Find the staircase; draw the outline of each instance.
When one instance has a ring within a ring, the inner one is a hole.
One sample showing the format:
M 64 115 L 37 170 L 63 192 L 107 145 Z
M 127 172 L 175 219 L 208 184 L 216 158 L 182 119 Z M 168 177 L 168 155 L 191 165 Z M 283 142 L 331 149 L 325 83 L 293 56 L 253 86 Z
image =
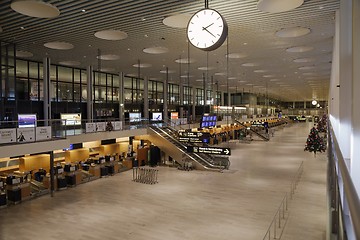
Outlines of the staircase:
M 215 161 L 215 159 L 209 155 L 192 153 L 187 152 L 187 145 L 177 140 L 175 134 L 176 130 L 169 127 L 160 128 L 160 127 L 151 126 L 148 130 L 148 134 L 149 134 L 153 143 L 161 147 L 161 149 L 174 159 L 179 165 L 183 166 L 184 160 L 191 160 L 195 164 L 195 168 L 204 170 L 219 171 L 227 168 L 229 164 L 225 164 L 226 166 L 219 164 L 224 162 L 219 161 Z

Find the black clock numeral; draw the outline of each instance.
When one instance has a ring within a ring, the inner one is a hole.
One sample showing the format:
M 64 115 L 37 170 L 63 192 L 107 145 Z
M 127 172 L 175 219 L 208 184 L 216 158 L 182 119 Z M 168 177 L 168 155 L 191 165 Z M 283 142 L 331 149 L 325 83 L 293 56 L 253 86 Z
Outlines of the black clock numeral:
M 193 38 L 195 37 L 191 38 L 191 40 L 195 39 Z
M 198 47 L 199 43 L 199 41 L 197 44 Z
M 219 16 L 216 20 L 220 19 L 220 18 Z
M 213 41 L 212 39 L 212 43 L 216 43 Z
M 219 36 L 220 36 L 220 34 L 216 34 Z

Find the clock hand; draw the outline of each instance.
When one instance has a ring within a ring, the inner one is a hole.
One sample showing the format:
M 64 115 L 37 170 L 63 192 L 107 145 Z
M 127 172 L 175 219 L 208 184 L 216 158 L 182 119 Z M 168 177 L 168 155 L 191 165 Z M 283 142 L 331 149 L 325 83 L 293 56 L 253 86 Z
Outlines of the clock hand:
M 210 32 L 210 31 L 203 27 L 203 29 L 201 29 L 206 31 L 214 37 L 217 37 L 215 35 Z
M 211 24 L 204 28 L 205 29 L 206 29 L 214 24 L 215 23 L 211 23 Z

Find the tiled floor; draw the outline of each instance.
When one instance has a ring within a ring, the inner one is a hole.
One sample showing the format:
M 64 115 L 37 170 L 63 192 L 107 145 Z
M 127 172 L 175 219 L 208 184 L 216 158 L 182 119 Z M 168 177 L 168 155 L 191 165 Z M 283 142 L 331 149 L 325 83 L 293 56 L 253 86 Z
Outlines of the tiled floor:
M 127 171 L 114 176 L 98 180 L 56 193 L 54 198 L 46 196 L 0 210 L 0 240 L 67 239 L 109 239 L 160 240 L 164 239 L 179 240 L 223 240 L 241 239 L 248 240 L 262 240 L 277 208 L 284 195 L 290 188 L 290 183 L 301 162 L 305 163 L 304 174 L 290 209 L 290 217 L 282 239 L 319 239 L 324 235 L 326 219 L 325 198 L 325 157 L 319 155 L 315 160 L 312 154 L 302 151 L 311 124 L 303 123 L 279 129 L 270 142 L 254 141 L 250 144 L 241 143 L 233 144 L 230 171 L 219 173 L 199 171 L 186 172 L 171 168 L 159 168 L 159 184 L 148 185 L 132 182 L 132 171 Z M 305 238 L 295 236 L 305 231 L 309 232 Z

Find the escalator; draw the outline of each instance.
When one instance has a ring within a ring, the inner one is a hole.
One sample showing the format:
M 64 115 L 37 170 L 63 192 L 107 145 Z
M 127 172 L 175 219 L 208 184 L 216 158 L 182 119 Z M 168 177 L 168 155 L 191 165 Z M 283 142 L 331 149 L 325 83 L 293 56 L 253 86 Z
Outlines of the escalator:
M 217 165 L 211 157 L 187 152 L 187 146 L 181 142 L 177 140 L 175 136 L 173 136 L 173 129 L 168 127 L 162 128 L 153 126 L 149 128 L 148 132 L 151 138 L 151 141 L 162 148 L 164 152 L 166 152 L 182 166 L 185 160 L 189 160 L 193 161 L 197 169 L 209 170 L 216 171 L 220 171 L 226 168 L 225 166 Z
M 270 140 L 269 137 L 266 136 L 254 130 L 250 127 L 251 128 L 247 129 L 259 137 L 263 140 L 265 141 L 269 141 Z M 234 119 L 235 122 L 240 125 L 246 128 L 247 128 L 247 126 L 241 122 L 236 119 Z

